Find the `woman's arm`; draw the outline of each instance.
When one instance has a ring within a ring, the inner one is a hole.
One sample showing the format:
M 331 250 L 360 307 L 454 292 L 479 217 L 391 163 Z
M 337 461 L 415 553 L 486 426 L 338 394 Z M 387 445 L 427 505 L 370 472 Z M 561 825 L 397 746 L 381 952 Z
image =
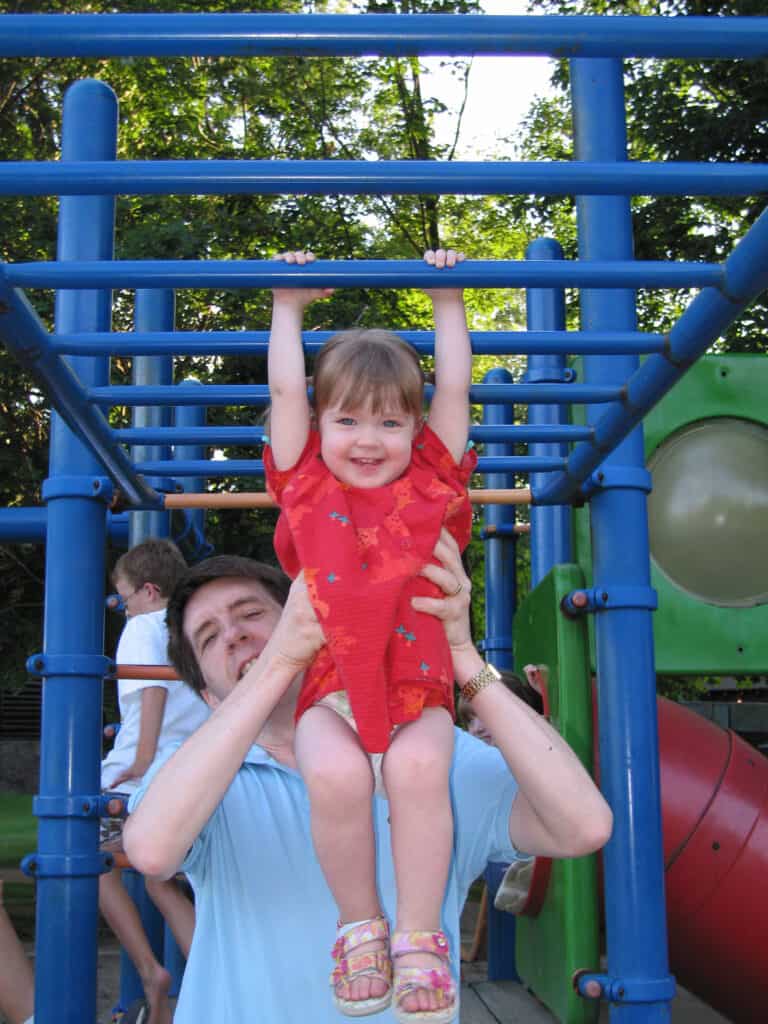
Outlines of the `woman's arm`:
M 512 806 L 509 825 L 511 841 L 516 848 L 529 854 L 562 857 L 581 856 L 601 848 L 609 839 L 612 826 L 611 810 L 580 760 L 553 727 L 540 715 L 512 693 L 500 682 L 494 682 L 479 691 L 472 701 L 472 708 L 488 730 L 520 788 Z M 415 609 L 435 614 L 443 621 L 451 650 L 457 684 L 463 686 L 486 665 L 471 639 L 468 614 L 471 584 L 463 569 L 458 546 L 445 529 L 434 552 L 442 566 L 428 565 L 421 572 L 450 595 L 460 582 L 462 590 L 446 599 L 413 598 Z
M 435 326 L 435 386 L 428 416 L 428 423 L 458 463 L 465 452 L 469 428 L 469 402 L 468 398 L 472 369 L 472 354 L 462 289 L 437 288 L 424 290 L 432 300 Z M 447 270 L 464 260 L 463 254 L 441 249 L 424 253 L 426 262 L 440 270 Z
M 303 288 L 273 289 L 273 307 L 268 349 L 268 380 L 270 392 L 269 436 L 275 464 L 279 470 L 289 469 L 295 464 L 305 447 L 310 425 L 310 409 L 308 401 L 305 362 L 302 341 L 303 311 L 313 300 L 331 295 L 333 289 Z M 303 266 L 314 261 L 314 255 L 309 252 L 288 252 L 276 257 L 288 263 Z
M 167 878 L 173 875 L 221 800 L 278 701 L 323 644 L 324 640 L 301 575 L 292 584 L 287 603 L 272 635 L 255 663 L 209 717 L 158 771 L 140 802 L 126 822 L 123 834 L 126 853 L 137 871 L 151 876 Z

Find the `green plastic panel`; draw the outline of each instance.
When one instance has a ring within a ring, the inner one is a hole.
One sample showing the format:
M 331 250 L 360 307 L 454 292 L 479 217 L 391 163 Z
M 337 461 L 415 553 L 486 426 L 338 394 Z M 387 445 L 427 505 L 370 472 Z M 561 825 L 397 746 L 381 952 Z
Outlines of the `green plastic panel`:
M 523 981 L 563 1024 L 593 1024 L 598 1020 L 599 1003 L 579 998 L 572 985 L 573 973 L 580 969 L 599 970 L 599 936 L 596 856 L 554 861 L 544 904 L 537 917 L 517 916 L 516 937 L 516 967 Z M 546 666 L 551 721 L 590 770 L 592 766 L 593 736 L 591 686 L 585 621 L 568 619 L 559 610 L 563 596 L 584 586 L 584 576 L 578 565 L 561 565 L 554 568 L 528 596 L 514 616 L 515 661 L 518 666 L 533 663 Z
M 652 584 L 658 595 L 659 607 L 653 618 L 656 670 L 663 675 L 738 674 L 759 674 L 768 670 L 768 604 L 726 608 L 685 592 L 651 560 Z M 699 360 L 643 421 L 646 459 L 650 460 L 657 448 L 670 438 L 700 422 L 724 417 L 743 420 L 768 428 L 768 355 L 732 355 L 728 356 L 706 356 Z M 755 525 L 768 499 L 764 485 L 756 481 L 757 494 L 751 494 L 750 512 L 745 505 L 743 547 L 755 557 L 765 560 L 768 529 L 764 530 L 765 540 L 755 533 Z M 574 555 L 591 586 L 591 548 L 588 507 L 574 511 Z M 737 507 L 735 525 L 732 500 L 728 512 L 729 543 L 734 544 L 733 531 L 739 529 Z M 703 561 L 717 557 L 711 546 L 702 545 L 699 556 Z M 593 624 L 590 620 L 591 662 L 594 666 Z M 574 409 L 574 422 L 583 422 L 583 410 Z M 584 379 L 576 362 L 579 379 Z

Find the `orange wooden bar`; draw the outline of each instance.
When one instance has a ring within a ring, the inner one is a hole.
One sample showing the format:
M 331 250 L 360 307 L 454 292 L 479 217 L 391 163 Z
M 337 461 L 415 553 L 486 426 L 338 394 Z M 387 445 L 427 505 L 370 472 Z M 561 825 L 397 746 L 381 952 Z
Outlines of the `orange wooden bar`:
M 135 665 L 121 664 L 116 666 L 116 670 L 108 678 L 131 679 L 153 679 L 165 681 L 179 680 L 179 676 L 173 668 L 167 665 Z
M 202 493 L 182 493 L 168 494 L 164 496 L 165 509 L 212 508 L 271 508 L 276 506 L 273 500 L 266 492 L 204 492 Z M 476 504 L 505 504 L 526 505 L 532 502 L 530 487 L 515 489 L 475 489 L 469 491 L 470 500 Z

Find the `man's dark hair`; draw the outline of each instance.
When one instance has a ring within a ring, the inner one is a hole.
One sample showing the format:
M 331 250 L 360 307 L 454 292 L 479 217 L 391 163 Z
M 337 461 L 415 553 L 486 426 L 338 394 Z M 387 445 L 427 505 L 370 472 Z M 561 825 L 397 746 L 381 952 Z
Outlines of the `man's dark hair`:
M 115 585 L 121 577 L 125 579 L 137 590 L 146 583 L 155 584 L 163 598 L 168 598 L 187 568 L 184 558 L 177 546 L 170 539 L 160 538 L 150 538 L 131 548 L 117 559 L 111 577 Z
M 169 660 L 184 681 L 200 695 L 206 685 L 193 650 L 185 635 L 183 627 L 184 613 L 190 598 L 205 584 L 224 578 L 253 580 L 282 607 L 286 602 L 291 581 L 281 571 L 263 563 L 244 557 L 232 555 L 221 555 L 208 558 L 189 569 L 179 581 L 172 593 L 167 607 L 166 618 L 169 636 L 168 647 Z

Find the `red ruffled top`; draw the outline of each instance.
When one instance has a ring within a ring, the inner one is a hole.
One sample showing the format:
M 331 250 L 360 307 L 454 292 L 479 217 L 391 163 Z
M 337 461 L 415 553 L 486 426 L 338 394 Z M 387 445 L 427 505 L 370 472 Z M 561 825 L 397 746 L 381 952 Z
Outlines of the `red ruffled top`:
M 264 461 L 268 491 L 282 508 L 273 542 L 283 570 L 292 578 L 303 568 L 310 596 L 327 641 L 306 673 L 297 706 L 296 718 L 330 692 L 346 690 L 363 746 L 369 753 L 386 751 L 394 725 L 417 719 L 425 706 L 445 706 L 453 715 L 453 675 L 450 653 L 441 621 L 411 609 L 412 596 L 445 596 L 418 572 L 431 558 L 441 528 L 445 523 L 463 551 L 471 535 L 471 508 L 466 487 L 478 460 L 474 451 L 467 451 L 458 465 L 435 433 L 426 424 L 414 439 L 411 465 L 401 477 L 382 488 L 360 489 L 341 484 L 327 469 L 321 457 L 319 434 L 313 429 L 301 457 L 291 470 L 277 471 L 269 446 L 265 446 Z

